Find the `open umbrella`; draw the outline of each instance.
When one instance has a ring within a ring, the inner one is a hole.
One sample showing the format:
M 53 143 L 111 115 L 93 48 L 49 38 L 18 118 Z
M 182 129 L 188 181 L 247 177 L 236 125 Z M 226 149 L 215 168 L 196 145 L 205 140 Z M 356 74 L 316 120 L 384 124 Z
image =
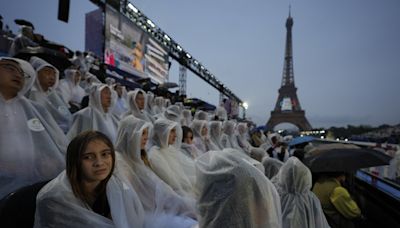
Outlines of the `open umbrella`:
M 315 153 L 315 154 L 305 158 L 304 163 L 314 172 L 348 172 L 355 171 L 361 168 L 364 168 L 376 166 L 388 165 L 391 159 L 391 157 L 381 152 L 372 149 L 360 148 L 334 148 L 332 149 L 320 150 L 319 153 Z
M 163 88 L 167 89 L 174 88 L 178 87 L 178 84 L 173 82 L 167 82 L 163 83 L 158 86 L 159 88 Z
M 300 137 L 296 137 L 292 139 L 291 140 L 288 145 L 291 146 L 293 146 L 304 143 L 313 141 L 317 138 L 310 136 L 302 136 Z

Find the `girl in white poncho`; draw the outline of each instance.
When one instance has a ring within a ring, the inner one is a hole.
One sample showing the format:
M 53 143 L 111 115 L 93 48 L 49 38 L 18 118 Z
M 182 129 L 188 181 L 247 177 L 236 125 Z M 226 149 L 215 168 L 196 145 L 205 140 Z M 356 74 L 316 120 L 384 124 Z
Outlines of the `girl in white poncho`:
M 199 157 L 196 161 L 196 190 L 199 194 L 198 198 L 198 206 L 200 215 L 199 224 L 201 228 L 239 227 L 260 228 L 280 228 L 282 223 L 281 210 L 279 196 L 271 182 L 256 168 L 246 159 L 242 153 L 234 149 L 226 149 L 222 151 L 211 151 Z
M 210 130 L 209 131 L 210 138 L 208 147 L 209 147 L 210 150 L 220 150 L 224 149 L 221 142 L 222 130 L 222 122 L 220 121 L 211 121 L 209 125 Z
M 0 199 L 9 193 L 23 186 L 50 179 L 55 177 L 63 170 L 65 162 L 64 158 L 67 144 L 67 139 L 50 114 L 44 107 L 39 104 L 24 97 L 24 95 L 32 86 L 35 80 L 36 74 L 31 65 L 26 61 L 14 58 L 0 58 L 0 168 Z
M 175 140 L 181 140 L 176 138 L 176 123 L 165 119 L 158 119 L 154 125 L 154 132 L 153 141 L 155 145 L 150 149 L 149 160 L 152 168 L 157 175 L 165 182 L 172 187 L 172 189 L 182 196 L 193 197 L 193 185 L 195 180 L 194 167 L 194 163 L 174 146 Z
M 189 215 L 195 218 L 194 200 L 181 197 L 177 194 L 163 181 L 153 172 L 147 158 L 146 145 L 148 137 L 151 133 L 152 128 L 151 124 L 142 120 L 129 116 L 122 121 L 119 127 L 117 145 L 116 147 L 117 151 L 116 175 L 124 178 L 131 184 L 138 194 L 141 201 L 146 212 L 153 214 L 156 216 L 161 215 L 173 217 L 177 220 L 179 215 L 181 222 L 180 227 L 186 227 L 183 225 L 191 220 L 183 215 Z M 172 227 L 169 221 L 163 221 Z
M 68 147 L 66 162 L 66 170 L 42 188 L 37 196 L 35 220 L 35 227 L 53 227 L 62 228 L 72 227 L 76 228 L 107 227 L 125 228 L 138 227 L 143 227 L 144 215 L 144 211 L 138 196 L 132 188 L 118 177 L 113 175 L 113 171 L 115 162 L 115 152 L 111 141 L 103 134 L 99 132 L 88 131 L 79 135 L 73 139 Z
M 117 133 L 117 129 L 119 120 L 110 110 L 115 102 L 116 95 L 112 91 L 110 87 L 104 84 L 97 84 L 91 87 L 91 91 L 89 95 L 89 106 L 81 110 L 73 115 L 73 123 L 67 135 L 71 139 L 80 133 L 86 130 L 97 130 L 105 134 L 115 143 Z
M 284 163 L 276 177 L 280 195 L 282 208 L 282 212 L 283 228 L 325 228 L 329 226 L 323 212 L 320 201 L 314 193 L 310 191 L 312 183 L 311 171 L 299 160 L 295 157 L 291 157 Z
M 72 122 L 72 115 L 68 109 L 68 105 L 69 106 L 55 90 L 58 86 L 59 82 L 59 72 L 56 68 L 45 61 L 37 57 L 31 57 L 30 62 L 33 67 L 36 71 L 37 75 L 34 85 L 29 94 L 29 99 L 33 100 L 39 103 L 45 107 L 50 113 L 54 119 L 60 127 L 65 133 L 68 132 L 70 126 Z
M 193 135 L 194 137 L 193 142 L 194 144 L 197 148 L 199 150 L 203 153 L 207 152 L 209 150 L 208 145 L 209 145 L 208 130 L 207 125 L 207 121 L 203 120 L 199 120 L 195 119 L 192 123 L 191 127 L 193 130 Z

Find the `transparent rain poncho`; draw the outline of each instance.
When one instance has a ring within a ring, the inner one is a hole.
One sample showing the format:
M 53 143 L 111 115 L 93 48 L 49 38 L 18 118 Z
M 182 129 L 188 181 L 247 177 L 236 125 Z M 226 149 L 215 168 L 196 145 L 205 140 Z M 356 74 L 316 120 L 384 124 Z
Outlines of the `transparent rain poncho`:
M 176 128 L 177 124 L 176 123 L 166 119 L 158 119 L 154 124 L 154 133 L 153 140 L 154 146 L 150 149 L 149 156 L 149 160 L 154 171 L 162 180 L 172 187 L 172 189 L 182 196 L 193 197 L 193 185 L 195 181 L 194 165 L 193 161 L 181 152 L 173 145 L 168 145 L 169 136 L 172 129 Z M 177 140 L 181 141 L 181 138 L 177 137 Z
M 222 122 L 220 121 L 211 121 L 209 125 L 209 137 L 210 139 L 209 144 L 208 146 L 210 150 L 220 150 L 224 149 L 221 142 L 222 130 Z
M 299 228 L 320 228 L 329 227 L 323 212 L 320 201 L 314 193 L 310 190 L 312 185 L 312 178 L 310 170 L 299 160 L 295 157 L 291 157 L 284 163 L 276 177 L 280 195 L 282 208 L 282 219 L 284 228 L 298 227 Z
M 81 103 L 83 98 L 86 94 L 83 88 L 81 87 L 80 86 L 80 82 L 75 83 L 75 79 L 74 78 L 77 71 L 78 70 L 72 69 L 66 69 L 64 72 L 65 78 L 61 80 L 60 81 L 59 86 L 56 88 L 59 93 L 62 97 L 65 102 L 65 103 L 69 104 L 70 102 L 73 103 L 79 107 Z
M 164 113 L 165 107 L 165 101 L 163 97 L 162 97 L 159 96 L 154 99 L 154 114 L 157 115 L 162 113 L 163 111 Z
M 60 94 L 54 89 L 58 87 L 59 81 L 59 71 L 53 66 L 48 63 L 44 60 L 34 56 L 30 60 L 31 64 L 37 73 L 45 67 L 49 67 L 55 70 L 56 73 L 55 78 L 55 82 L 53 86 L 49 88 L 47 92 L 44 91 L 41 86 L 37 76 L 32 89 L 29 93 L 29 99 L 30 99 L 39 103 L 47 109 L 57 123 L 59 127 L 64 131 L 62 132 L 67 132 L 72 122 L 72 115 L 68 109 L 69 105 L 65 102 Z
M 113 175 L 107 183 L 106 192 L 111 214 L 112 220 L 96 213 L 81 200 L 75 196 L 72 190 L 71 185 L 65 171 L 63 171 L 60 175 L 44 186 L 37 195 L 36 201 L 35 228 L 46 227 L 69 228 L 69 227 L 80 228 L 90 228 L 94 227 L 111 228 L 120 228 L 143 227 L 145 216 L 143 208 L 139 198 L 132 188 L 117 177 Z
M 247 153 L 239 146 L 235 131 L 236 124 L 234 121 L 230 120 L 226 121 L 225 121 L 223 125 L 223 130 L 224 132 L 221 138 L 221 143 L 224 148 L 233 148 L 238 150 L 244 153 Z
M 120 98 L 117 94 L 116 103 L 112 111 L 114 114 L 121 118 L 128 110 L 128 103 L 127 92 L 125 86 L 122 86 L 122 94 Z
M 175 193 L 170 186 L 163 181 L 147 166 L 145 164 L 141 158 L 141 140 L 144 129 L 147 129 L 151 136 L 152 125 L 149 123 L 131 116 L 130 116 L 121 121 L 118 133 L 118 138 L 116 146 L 117 154 L 116 167 L 115 174 L 130 183 L 137 193 L 144 207 L 145 211 L 156 216 L 163 214 L 167 214 L 173 217 L 174 216 L 181 215 L 183 220 L 185 220 L 184 216 L 185 214 L 194 215 L 195 213 L 194 199 L 184 198 Z
M 146 101 L 145 110 L 149 115 L 153 117 L 155 115 L 154 106 L 155 106 L 154 101 L 155 98 L 153 93 L 151 92 L 147 92 L 146 97 Z
M 188 128 L 191 124 L 193 119 L 192 115 L 191 110 L 185 109 L 182 111 L 182 115 L 181 124 L 183 126 L 188 126 Z
M 77 112 L 73 116 L 73 123 L 67 135 L 71 140 L 80 133 L 87 130 L 96 130 L 106 134 L 114 144 L 116 140 L 117 130 L 119 121 L 118 117 L 111 112 L 117 95 L 110 87 L 104 84 L 96 84 L 92 86 L 91 91 L 89 95 L 89 106 Z M 101 91 L 106 88 L 109 88 L 111 92 L 111 104 L 107 112 L 105 112 L 101 104 Z
M 196 191 L 199 195 L 197 199 L 200 216 L 199 221 L 200 227 L 214 228 L 227 227 L 277 227 L 281 227 L 281 209 L 279 196 L 271 182 L 256 168 L 244 157 L 242 153 L 234 149 L 226 149 L 222 151 L 210 151 L 200 157 L 196 160 Z
M 264 167 L 265 172 L 265 176 L 271 179 L 278 174 L 278 173 L 280 169 L 283 164 L 280 160 L 266 156 L 262 159 L 262 163 Z
M 65 154 L 67 143 L 67 139 L 62 131 L 54 120 L 49 112 L 41 105 L 28 99 L 24 96 L 34 83 L 36 75 L 35 71 L 29 63 L 23 60 L 12 58 L 0 58 L 0 59 L 7 59 L 18 63 L 24 72 L 30 78 L 25 78 L 23 88 L 19 91 L 17 96 L 9 100 L 5 100 L 0 92 L 0 195 L 0 199 L 9 193 L 21 187 L 56 177 L 65 168 Z
M 226 109 L 222 106 L 220 106 L 216 108 L 215 112 L 215 116 L 219 117 L 218 118 L 218 120 L 223 121 L 228 120 L 227 113 Z
M 141 119 L 151 123 L 154 121 L 153 117 L 152 117 L 145 111 L 146 103 L 147 103 L 146 98 L 146 93 L 141 89 L 136 89 L 133 91 L 128 92 L 128 98 L 129 111 L 123 115 L 125 117 L 129 115 L 132 115 L 139 119 Z M 141 111 L 136 102 L 136 98 L 140 92 L 144 97 L 145 102 L 144 103 L 144 109 L 142 110 Z
M 208 121 L 209 119 L 208 113 L 204 111 L 200 110 L 199 110 L 195 113 L 194 118 L 196 120 L 203 120 Z
M 206 136 L 201 135 L 202 129 L 208 125 L 207 122 L 208 121 L 195 119 L 196 120 L 193 120 L 191 127 L 193 131 L 193 143 L 197 148 L 199 150 L 203 153 L 207 152 L 208 150 L 207 144 L 209 144 L 208 132 Z

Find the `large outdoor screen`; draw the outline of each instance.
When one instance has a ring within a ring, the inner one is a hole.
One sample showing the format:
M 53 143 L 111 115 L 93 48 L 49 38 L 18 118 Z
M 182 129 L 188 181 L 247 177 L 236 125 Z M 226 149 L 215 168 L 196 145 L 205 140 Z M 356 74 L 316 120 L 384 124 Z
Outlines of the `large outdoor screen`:
M 104 58 L 106 63 L 126 72 L 142 77 L 149 77 L 158 83 L 162 83 L 168 80 L 169 62 L 168 53 L 155 41 L 128 18 L 109 6 L 106 6 L 105 27 L 105 45 Z

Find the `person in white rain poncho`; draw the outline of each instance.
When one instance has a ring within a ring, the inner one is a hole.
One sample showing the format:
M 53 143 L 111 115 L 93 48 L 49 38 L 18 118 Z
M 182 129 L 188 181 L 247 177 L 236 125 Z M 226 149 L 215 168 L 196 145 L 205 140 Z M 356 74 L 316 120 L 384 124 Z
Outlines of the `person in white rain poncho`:
M 183 154 L 189 157 L 194 160 L 196 158 L 202 154 L 203 154 L 193 143 L 193 132 L 191 128 L 186 126 L 182 126 L 182 135 L 183 135 L 182 139 L 182 143 L 180 147 Z
M 94 84 L 98 84 L 102 82 L 94 75 L 88 72 L 86 72 L 85 75 L 84 79 L 83 77 L 80 83 L 81 88 L 83 88 L 85 92 L 89 92 L 91 87 Z
M 188 128 L 191 124 L 193 119 L 192 115 L 191 110 L 185 109 L 182 111 L 182 115 L 181 124 L 183 126 L 188 126 Z
M 322 209 L 320 201 L 314 193 L 310 190 L 312 185 L 312 178 L 310 170 L 299 160 L 294 157 L 290 157 L 284 164 L 277 175 L 277 184 L 280 190 L 279 192 L 281 200 L 283 228 L 321 228 L 330 227 L 328 224 Z
M 280 160 L 268 157 L 269 156 L 265 156 L 262 160 L 262 163 L 264 167 L 265 172 L 265 176 L 269 178 L 270 180 L 275 176 L 277 175 L 279 171 L 283 164 Z
M 115 152 L 111 141 L 103 133 L 92 131 L 88 131 L 82 133 L 72 140 L 68 147 L 66 161 L 66 170 L 42 188 L 38 194 L 36 201 L 35 228 L 46 227 L 69 228 L 69 227 L 80 228 L 90 228 L 94 227 L 111 228 L 120 228 L 143 227 L 144 219 L 144 211 L 139 198 L 135 191 L 125 182 L 113 174 L 115 159 Z
M 24 95 L 32 86 L 35 80 L 36 74 L 31 65 L 27 62 L 19 59 L 2 57 L 0 60 L 0 171 L 0 199 L 9 193 L 23 186 L 50 179 L 58 175 L 62 170 L 65 164 L 64 159 L 67 143 L 67 139 L 50 114 L 43 106 L 24 97 Z
M 29 99 L 30 99 L 39 103 L 47 109 L 64 133 L 68 131 L 72 121 L 72 115 L 68 109 L 68 105 L 69 106 L 55 90 L 59 83 L 59 72 L 56 68 L 45 61 L 37 57 L 31 57 L 30 62 L 34 69 L 36 70 L 37 76 L 33 87 L 29 93 Z
M 159 96 L 154 99 L 154 114 L 156 115 L 162 113 L 165 109 L 165 101 L 163 97 L 162 97 Z
M 263 157 L 267 154 L 266 153 L 264 149 L 255 147 L 252 146 L 249 141 L 248 130 L 247 123 L 242 123 L 237 124 L 237 129 L 238 133 L 236 139 L 237 137 L 237 142 L 240 148 L 249 155 L 255 159 L 261 162 Z
M 220 150 L 224 149 L 221 142 L 222 130 L 222 122 L 220 121 L 211 121 L 209 125 L 209 137 L 210 139 L 208 143 L 208 148 L 211 150 Z
M 182 196 L 193 197 L 193 185 L 195 181 L 194 163 L 174 146 L 175 140 L 182 140 L 177 138 L 176 129 L 177 123 L 164 119 L 158 119 L 154 124 L 154 132 L 153 141 L 155 145 L 150 149 L 149 156 L 149 160 L 152 168 L 157 175 L 165 182 L 172 187 L 172 189 Z
M 208 121 L 209 120 L 208 113 L 204 111 L 200 110 L 199 110 L 195 113 L 194 118 L 194 120 L 204 120 Z
M 147 91 L 146 98 L 146 105 L 145 110 L 149 115 L 153 117 L 156 113 L 155 114 L 154 107 L 155 105 L 154 100 L 155 98 L 153 93 L 149 91 L 148 93 Z
M 112 112 L 119 117 L 123 117 L 121 116 L 128 111 L 127 92 L 125 86 L 123 86 L 120 84 L 116 84 L 114 87 L 115 92 L 116 90 L 117 96 L 116 103 L 114 107 Z
M 57 88 L 57 90 L 60 94 L 66 103 L 73 106 L 74 107 L 79 109 L 81 107 L 81 103 L 83 98 L 86 94 L 83 88 L 81 87 L 80 86 L 81 74 L 78 70 L 70 68 L 64 71 L 65 77 L 64 79 L 60 80 L 60 84 Z
M 163 113 L 163 117 L 167 119 L 175 122 L 180 125 L 181 123 L 181 119 L 182 117 L 181 112 L 181 108 L 177 105 L 170 105 L 170 106 L 166 108 L 166 109 Z
M 86 130 L 97 130 L 107 135 L 111 140 L 114 143 L 116 139 L 118 123 L 119 121 L 117 117 L 109 110 L 114 106 L 116 95 L 112 91 L 110 87 L 104 84 L 97 84 L 92 86 L 91 91 L 89 95 L 89 106 L 79 111 L 73 115 L 73 123 L 67 135 L 71 139 L 80 133 Z
M 132 115 L 139 119 L 141 119 L 151 123 L 155 120 L 145 111 L 146 99 L 145 95 L 146 93 L 141 89 L 136 89 L 133 91 L 128 92 L 128 97 L 129 111 L 123 115 L 125 116 Z
M 235 132 L 236 123 L 234 121 L 230 120 L 226 121 L 225 121 L 223 125 L 223 132 L 224 132 L 221 138 L 221 143 L 224 148 L 233 148 L 245 153 L 243 149 L 239 146 L 237 138 Z
M 268 227 L 269 228 L 280 228 L 282 222 L 279 196 L 271 182 L 256 168 L 243 157 L 242 153 L 234 149 L 226 149 L 222 151 L 211 151 L 199 157 L 196 161 L 196 192 L 198 192 L 198 206 L 200 215 L 199 224 L 201 228 L 239 227 L 258 228 Z
M 226 109 L 222 106 L 220 106 L 216 108 L 215 113 L 216 120 L 223 121 L 228 120 L 227 113 Z
M 194 120 L 192 123 L 191 127 L 193 130 L 193 135 L 194 137 L 193 142 L 194 144 L 197 148 L 199 150 L 203 153 L 207 152 L 210 149 L 206 146 L 209 145 L 208 130 L 207 125 L 207 121 L 203 120 Z
M 155 215 L 160 214 L 168 214 L 172 216 L 189 214 L 193 217 L 195 216 L 194 199 L 185 199 L 176 194 L 171 187 L 164 182 L 152 171 L 151 166 L 148 162 L 146 149 L 145 149 L 148 137 L 151 133 L 152 128 L 151 124 L 142 120 L 130 116 L 121 121 L 118 133 L 118 137 L 116 149 L 118 151 L 116 154 L 116 175 L 126 179 L 137 192 L 145 210 L 146 211 Z M 181 220 L 185 220 L 183 216 Z

